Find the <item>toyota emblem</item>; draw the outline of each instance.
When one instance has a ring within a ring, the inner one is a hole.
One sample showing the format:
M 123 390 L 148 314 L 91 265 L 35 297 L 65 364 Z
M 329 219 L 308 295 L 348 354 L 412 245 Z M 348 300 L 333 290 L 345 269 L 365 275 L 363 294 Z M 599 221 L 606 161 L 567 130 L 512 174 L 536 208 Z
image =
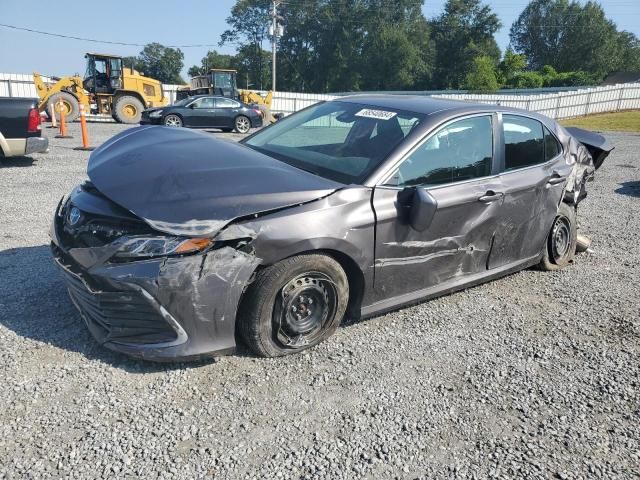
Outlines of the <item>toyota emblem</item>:
M 81 214 L 80 210 L 76 207 L 73 207 L 70 211 L 68 217 L 68 219 L 69 225 L 74 226 L 79 222 L 81 218 Z

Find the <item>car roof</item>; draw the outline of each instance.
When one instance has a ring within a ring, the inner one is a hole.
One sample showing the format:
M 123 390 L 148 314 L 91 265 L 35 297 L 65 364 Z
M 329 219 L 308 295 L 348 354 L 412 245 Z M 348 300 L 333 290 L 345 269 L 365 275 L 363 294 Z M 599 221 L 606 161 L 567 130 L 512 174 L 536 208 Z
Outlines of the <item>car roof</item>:
M 492 105 L 455 100 L 415 95 L 370 94 L 364 94 L 362 95 L 352 95 L 344 97 L 337 97 L 334 101 L 342 101 L 376 107 L 403 110 L 428 115 L 441 112 L 464 113 L 482 112 L 503 110 L 503 107 L 497 107 Z
M 195 99 L 208 97 L 219 98 L 225 98 L 236 101 L 240 101 L 239 100 L 221 95 L 203 94 L 198 94 L 200 95 L 195 95 L 187 97 L 188 98 Z

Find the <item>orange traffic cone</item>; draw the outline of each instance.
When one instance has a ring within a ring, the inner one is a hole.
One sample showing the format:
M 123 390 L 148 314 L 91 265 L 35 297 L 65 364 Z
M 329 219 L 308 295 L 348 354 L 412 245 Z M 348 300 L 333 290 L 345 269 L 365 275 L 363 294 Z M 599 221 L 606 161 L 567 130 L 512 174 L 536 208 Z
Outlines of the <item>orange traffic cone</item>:
M 82 140 L 82 146 L 74 148 L 74 150 L 91 151 L 95 149 L 95 147 L 89 147 L 89 139 L 84 106 L 80 103 L 80 117 Z
M 68 135 L 67 134 L 66 124 L 65 119 L 65 107 L 63 102 L 61 98 L 58 104 L 60 116 L 60 133 L 54 138 L 73 138 L 72 136 Z

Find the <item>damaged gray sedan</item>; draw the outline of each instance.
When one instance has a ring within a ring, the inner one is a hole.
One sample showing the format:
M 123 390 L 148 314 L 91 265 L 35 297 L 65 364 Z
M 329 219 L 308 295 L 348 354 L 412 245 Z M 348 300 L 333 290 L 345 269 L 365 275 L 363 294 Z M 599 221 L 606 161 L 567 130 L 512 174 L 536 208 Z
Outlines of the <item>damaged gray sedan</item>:
M 356 96 L 314 105 L 259 132 L 237 144 L 192 131 L 151 126 L 130 129 L 108 140 L 89 157 L 88 181 L 78 187 L 57 207 L 51 233 L 53 255 L 65 278 L 70 296 L 96 341 L 113 350 L 153 360 L 188 359 L 232 352 L 240 340 L 260 356 L 277 356 L 299 352 L 329 338 L 345 316 L 366 317 L 484 282 L 535 265 L 549 271 L 567 267 L 576 252 L 577 206 L 586 195 L 586 184 L 611 150 L 604 137 L 580 130 L 567 131 L 548 117 L 508 108 L 402 96 Z

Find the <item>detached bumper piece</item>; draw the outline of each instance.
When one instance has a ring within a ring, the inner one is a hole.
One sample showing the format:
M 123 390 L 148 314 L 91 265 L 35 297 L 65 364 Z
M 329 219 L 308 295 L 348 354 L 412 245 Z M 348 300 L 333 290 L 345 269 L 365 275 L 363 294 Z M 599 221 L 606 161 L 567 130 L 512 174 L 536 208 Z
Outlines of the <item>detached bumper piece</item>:
M 169 316 L 167 312 L 153 302 L 151 296 L 142 290 L 121 291 L 115 292 L 94 290 L 71 265 L 65 263 L 60 257 L 56 256 L 56 262 L 63 273 L 66 285 L 72 301 L 80 313 L 92 335 L 102 344 L 116 344 L 126 346 L 140 346 L 147 345 L 156 347 L 165 347 L 180 344 L 186 342 L 186 335 L 176 323 L 177 329 L 167 321 Z

